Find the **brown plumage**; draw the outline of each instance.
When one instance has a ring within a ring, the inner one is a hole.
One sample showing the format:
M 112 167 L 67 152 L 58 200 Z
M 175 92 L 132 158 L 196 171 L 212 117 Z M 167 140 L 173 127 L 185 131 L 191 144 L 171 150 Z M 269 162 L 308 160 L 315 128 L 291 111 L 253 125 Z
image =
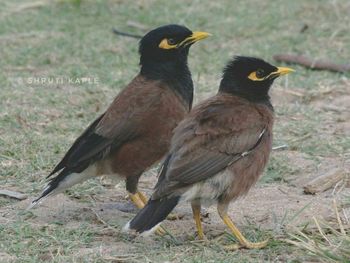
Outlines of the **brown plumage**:
M 117 151 L 111 152 L 108 157 L 100 161 L 98 166 L 99 170 L 99 174 L 109 174 L 110 169 L 114 173 L 126 177 L 128 192 L 135 193 L 137 185 L 134 182 L 144 171 L 162 158 L 169 148 L 173 130 L 189 110 L 190 105 L 187 102 L 161 82 L 157 81 L 150 81 L 141 76 L 137 76 L 132 82 L 115 100 L 112 104 L 119 106 L 110 108 L 106 113 L 104 117 L 96 128 L 96 132 L 105 137 L 113 137 L 114 134 L 121 134 L 124 128 L 127 136 L 134 137 L 126 143 L 120 146 Z M 132 112 L 126 111 L 130 107 L 136 110 Z M 108 125 L 113 122 L 117 125 Z M 140 107 L 137 105 L 145 105 L 145 107 Z M 114 118 L 118 115 L 118 119 Z
M 187 188 L 182 184 L 191 185 L 197 182 L 201 182 L 201 198 L 204 202 L 219 198 L 211 196 L 217 194 L 215 183 L 210 181 L 202 183 L 208 179 L 216 180 L 211 176 L 225 169 L 225 174 L 233 174 L 225 179 L 225 188 L 230 190 L 220 194 L 220 200 L 226 202 L 245 194 L 258 178 L 266 164 L 271 146 L 272 137 L 273 111 L 264 105 L 253 104 L 244 99 L 224 93 L 220 93 L 194 108 L 187 118 L 176 128 L 170 152 L 175 154 L 170 157 L 171 165 L 167 165 L 167 173 L 166 180 L 170 181 L 167 185 L 159 181 L 152 198 L 161 198 L 173 190 L 186 192 Z M 241 157 L 241 153 L 253 151 L 238 162 Z
M 143 207 L 146 200 L 145 196 L 137 190 L 138 181 L 143 172 L 153 165 L 165 155 L 169 148 L 173 130 L 191 108 L 193 95 L 193 86 L 190 72 L 187 65 L 187 58 L 190 46 L 195 42 L 209 36 L 204 32 L 192 32 L 187 28 L 176 25 L 169 25 L 152 30 L 140 40 L 140 59 L 141 71 L 114 100 L 105 113 L 96 119 L 73 144 L 61 161 L 48 176 L 59 174 L 52 178 L 39 198 L 32 202 L 32 207 L 45 197 L 61 192 L 75 184 L 90 178 L 106 174 L 119 177 L 126 180 L 126 187 L 130 194 L 131 200 L 139 207 Z
M 234 225 L 227 215 L 228 206 L 231 201 L 247 193 L 259 178 L 268 161 L 272 145 L 272 130 L 274 118 L 273 109 L 267 92 L 275 78 L 291 71 L 287 68 L 277 68 L 259 59 L 246 57 L 237 57 L 226 67 L 218 94 L 195 107 L 176 128 L 171 143 L 171 147 L 153 194 L 149 202 L 126 227 L 140 233 L 151 230 L 164 219 L 177 204 L 179 200 L 191 201 L 193 211 L 200 238 L 204 237 L 200 220 L 200 208 L 202 204 L 217 203 L 219 215 L 236 236 L 242 245 L 249 248 L 257 248 L 265 246 L 267 242 L 255 243 L 248 242 Z

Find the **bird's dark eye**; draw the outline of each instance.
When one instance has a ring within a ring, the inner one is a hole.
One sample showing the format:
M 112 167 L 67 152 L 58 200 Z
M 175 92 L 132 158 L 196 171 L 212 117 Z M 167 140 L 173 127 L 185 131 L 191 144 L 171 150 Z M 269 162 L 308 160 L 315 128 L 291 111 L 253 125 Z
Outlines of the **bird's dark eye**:
M 259 78 L 263 78 L 265 75 L 265 71 L 262 69 L 258 69 L 256 72 L 256 77 Z
M 176 42 L 173 38 L 169 38 L 168 40 L 167 38 L 167 43 L 170 45 L 175 45 L 176 43 Z

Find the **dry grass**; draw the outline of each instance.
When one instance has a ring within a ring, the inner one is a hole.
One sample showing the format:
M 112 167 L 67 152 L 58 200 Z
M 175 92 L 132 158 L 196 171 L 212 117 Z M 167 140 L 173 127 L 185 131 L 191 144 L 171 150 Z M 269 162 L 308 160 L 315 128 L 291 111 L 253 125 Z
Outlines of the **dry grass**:
M 347 222 L 347 230 L 345 227 L 340 217 L 336 202 L 334 199 L 334 211 L 336 219 L 336 224 L 321 220 L 313 217 L 314 224 L 316 225 L 316 231 L 306 233 L 305 229 L 301 230 L 295 229 L 294 234 L 293 232 L 289 233 L 291 238 L 285 241 L 289 243 L 309 252 L 312 255 L 316 257 L 323 262 L 350 262 L 350 222 Z

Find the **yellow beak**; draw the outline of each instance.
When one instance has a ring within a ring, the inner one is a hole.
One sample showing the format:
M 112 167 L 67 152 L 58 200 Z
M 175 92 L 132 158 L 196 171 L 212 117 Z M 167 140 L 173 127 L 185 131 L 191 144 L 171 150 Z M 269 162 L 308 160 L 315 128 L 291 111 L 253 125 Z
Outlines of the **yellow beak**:
M 192 38 L 194 41 L 195 42 L 206 38 L 210 36 L 211 36 L 211 34 L 206 32 L 195 31 L 197 32 L 193 32 L 192 36 L 189 38 Z
M 193 32 L 191 36 L 183 40 L 178 46 L 186 46 L 190 44 L 192 44 L 198 41 L 206 38 L 212 34 L 205 32 L 195 31 L 197 32 Z
M 272 73 L 275 75 L 275 74 L 279 76 L 285 75 L 295 71 L 295 70 L 292 69 L 287 67 L 277 67 L 278 70 Z

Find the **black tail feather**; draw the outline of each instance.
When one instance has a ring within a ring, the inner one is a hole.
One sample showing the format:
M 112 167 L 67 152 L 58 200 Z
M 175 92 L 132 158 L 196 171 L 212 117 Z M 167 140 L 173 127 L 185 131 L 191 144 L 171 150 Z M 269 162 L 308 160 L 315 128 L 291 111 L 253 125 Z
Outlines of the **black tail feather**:
M 84 138 L 86 138 L 92 135 L 93 135 L 95 128 L 104 116 L 106 114 L 102 114 L 93 122 L 89 125 L 86 129 L 75 141 L 62 159 L 54 168 L 51 172 L 47 177 L 48 178 L 52 176 L 54 174 L 65 168 L 69 168 L 67 166 L 74 153 L 77 149 L 78 148 L 84 144 Z
M 34 207 L 43 199 L 48 196 L 58 187 L 59 183 L 65 179 L 68 174 L 69 176 L 69 172 L 62 170 L 60 174 L 55 177 L 51 179 L 50 179 L 45 188 L 39 197 L 35 199 L 31 202 L 31 204 L 28 209 L 30 209 Z
M 129 229 L 135 230 L 136 232 L 141 233 L 150 230 L 165 219 L 168 215 L 175 207 L 178 203 L 180 199 L 180 196 L 174 196 L 176 197 L 165 198 L 157 200 L 149 200 L 145 207 L 141 210 L 139 212 L 132 220 L 129 225 Z

